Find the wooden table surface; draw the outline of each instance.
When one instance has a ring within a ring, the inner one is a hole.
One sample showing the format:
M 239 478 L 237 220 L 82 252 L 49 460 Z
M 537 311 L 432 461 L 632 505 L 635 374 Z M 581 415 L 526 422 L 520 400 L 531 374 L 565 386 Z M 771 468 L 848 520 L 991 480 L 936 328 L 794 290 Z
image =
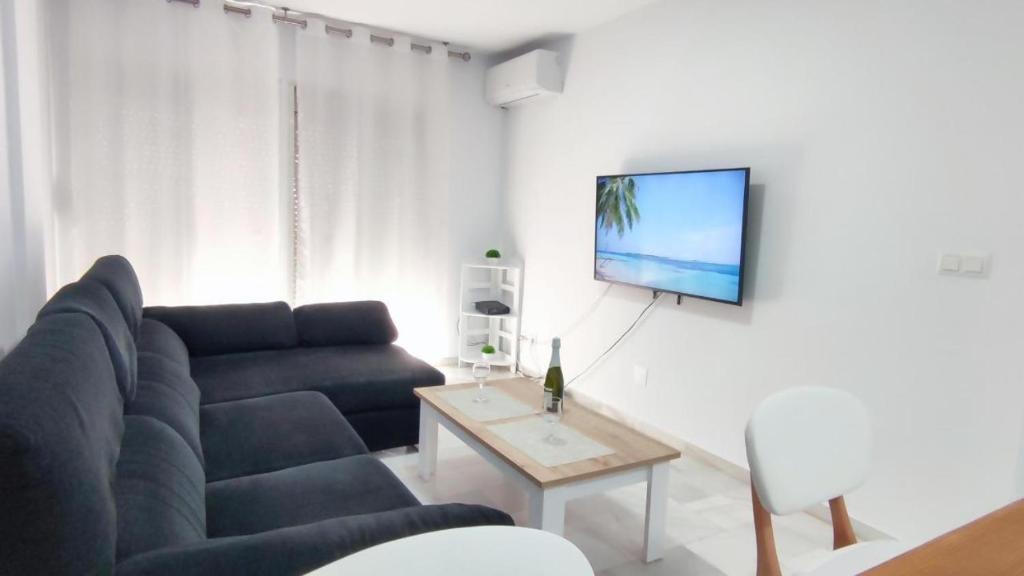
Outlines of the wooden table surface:
M 444 394 L 451 391 L 476 387 L 475 383 L 464 384 L 416 388 L 414 393 L 536 484 L 545 488 L 609 473 L 631 469 L 677 458 L 681 455 L 678 450 L 598 413 L 573 402 L 566 402 L 561 423 L 614 450 L 613 454 L 552 467 L 545 467 L 491 431 L 489 426 L 525 418 L 537 418 L 536 414 L 486 422 L 473 420 L 445 400 Z M 537 406 L 539 414 L 544 389 L 533 381 L 522 378 L 492 381 L 487 384 L 530 406 Z
M 869 576 L 913 576 L 917 575 L 996 576 L 1012 575 L 1024 576 L 1024 498 L 941 536 L 865 572 Z

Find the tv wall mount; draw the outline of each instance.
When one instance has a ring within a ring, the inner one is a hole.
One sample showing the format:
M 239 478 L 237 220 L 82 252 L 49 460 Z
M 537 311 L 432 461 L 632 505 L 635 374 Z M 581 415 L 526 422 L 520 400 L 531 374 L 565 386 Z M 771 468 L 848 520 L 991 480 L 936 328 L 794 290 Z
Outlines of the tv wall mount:
M 683 295 L 678 293 L 676 293 L 676 303 L 677 305 L 681 305 L 683 297 Z M 658 290 L 653 290 L 652 293 L 652 298 L 656 300 L 661 293 L 662 292 L 656 291 Z

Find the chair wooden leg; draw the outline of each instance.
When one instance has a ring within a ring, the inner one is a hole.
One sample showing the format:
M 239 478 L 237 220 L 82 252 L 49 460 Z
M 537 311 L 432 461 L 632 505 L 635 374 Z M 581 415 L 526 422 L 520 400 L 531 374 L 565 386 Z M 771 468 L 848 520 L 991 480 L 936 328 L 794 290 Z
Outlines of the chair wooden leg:
M 770 512 L 764 508 L 759 499 L 756 489 L 751 481 L 752 500 L 757 554 L 757 576 L 781 576 L 781 569 L 776 548 Z
M 857 540 L 847 510 L 843 495 L 830 500 L 829 505 L 831 513 L 834 537 L 833 546 L 835 550 L 857 543 Z

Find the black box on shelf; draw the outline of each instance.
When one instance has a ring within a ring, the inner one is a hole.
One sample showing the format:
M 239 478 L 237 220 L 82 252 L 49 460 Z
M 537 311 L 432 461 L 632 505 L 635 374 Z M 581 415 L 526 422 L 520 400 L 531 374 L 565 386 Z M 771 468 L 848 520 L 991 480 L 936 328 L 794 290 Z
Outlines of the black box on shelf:
M 510 313 L 510 307 L 500 302 L 491 300 L 489 301 L 484 301 L 476 302 L 475 305 L 476 310 L 487 315 L 501 315 Z

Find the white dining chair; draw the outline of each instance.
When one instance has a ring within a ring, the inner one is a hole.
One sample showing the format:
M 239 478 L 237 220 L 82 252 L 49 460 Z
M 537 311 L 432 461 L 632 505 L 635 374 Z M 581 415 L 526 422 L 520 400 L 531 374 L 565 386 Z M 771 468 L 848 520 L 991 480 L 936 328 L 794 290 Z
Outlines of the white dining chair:
M 833 525 L 833 554 L 814 573 L 828 573 L 828 564 L 868 568 L 897 554 L 905 548 L 895 541 L 877 541 L 858 543 L 846 507 L 844 495 L 860 486 L 866 479 L 870 465 L 872 437 L 870 421 L 866 408 L 860 400 L 845 391 L 819 387 L 798 387 L 779 392 L 763 400 L 753 412 L 746 429 L 746 450 L 751 473 L 752 496 L 757 552 L 757 576 L 782 576 L 772 528 L 772 515 L 785 515 L 802 511 L 816 504 L 828 501 Z

